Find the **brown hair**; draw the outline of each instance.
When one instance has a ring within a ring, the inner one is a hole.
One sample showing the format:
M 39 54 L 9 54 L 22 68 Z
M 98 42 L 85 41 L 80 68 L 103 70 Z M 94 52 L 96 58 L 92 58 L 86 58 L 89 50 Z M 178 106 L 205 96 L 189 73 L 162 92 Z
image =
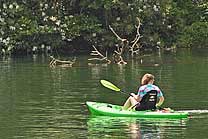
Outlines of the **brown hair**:
M 152 80 L 154 80 L 154 75 L 147 73 L 142 77 L 141 81 L 141 85 L 146 85 L 147 84 Z

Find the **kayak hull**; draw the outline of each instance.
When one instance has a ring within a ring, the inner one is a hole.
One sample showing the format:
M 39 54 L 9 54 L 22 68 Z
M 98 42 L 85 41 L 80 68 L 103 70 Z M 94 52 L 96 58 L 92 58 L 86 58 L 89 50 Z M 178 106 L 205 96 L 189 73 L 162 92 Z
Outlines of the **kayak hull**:
M 86 104 L 89 110 L 92 115 L 101 115 L 105 116 L 120 117 L 130 117 L 147 118 L 165 118 L 174 119 L 187 118 L 188 116 L 188 112 L 172 112 L 154 111 L 138 111 L 130 110 L 132 111 L 126 110 L 122 110 L 122 106 L 105 103 L 93 102 L 86 102 Z

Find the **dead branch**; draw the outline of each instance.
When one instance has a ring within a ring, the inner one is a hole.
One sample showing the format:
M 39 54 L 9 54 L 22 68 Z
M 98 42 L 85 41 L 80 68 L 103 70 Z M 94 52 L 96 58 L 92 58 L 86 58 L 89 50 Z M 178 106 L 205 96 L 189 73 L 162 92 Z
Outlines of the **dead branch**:
M 90 58 L 87 60 L 91 61 L 93 60 L 106 61 L 109 65 L 111 62 L 112 61 L 107 58 L 107 52 L 106 50 L 106 55 L 105 57 L 102 53 L 101 54 L 95 46 L 91 46 L 95 49 L 91 52 L 91 54 L 89 55 L 94 56 L 98 56 L 94 58 Z
M 125 62 L 122 56 L 122 55 L 124 51 L 124 45 L 122 45 L 122 47 L 117 46 L 117 50 L 113 51 L 115 52 L 114 57 L 115 64 L 116 63 L 120 65 L 125 64 L 127 64 L 127 62 Z
M 134 54 L 138 54 L 140 46 L 139 44 L 138 46 L 138 40 L 139 42 L 140 38 L 142 38 L 142 37 L 139 31 L 140 31 L 141 23 L 140 19 L 137 17 L 137 19 L 139 23 L 137 27 L 136 26 L 137 30 L 137 33 L 135 39 L 132 41 L 130 42 L 133 43 L 130 47 L 129 45 L 129 52 L 130 50 L 132 57 Z
M 75 56 L 73 60 L 61 60 L 57 59 L 52 56 L 49 57 L 52 59 L 49 64 L 51 67 L 55 67 L 55 66 L 59 65 L 63 67 L 70 67 L 75 63 L 76 59 L 76 58 Z
M 112 32 L 117 38 L 119 40 L 123 42 L 124 44 L 124 42 L 128 42 L 128 40 L 127 39 L 123 39 L 115 32 L 113 28 L 109 25 L 109 28 Z
M 124 51 L 124 47 L 127 46 L 128 46 L 129 42 L 127 39 L 123 39 L 115 32 L 113 28 L 109 25 L 109 27 L 112 32 L 117 38 L 117 39 L 121 41 L 121 48 L 120 46 L 116 46 L 117 48 L 118 49 L 113 52 L 115 52 L 114 57 L 114 59 L 115 63 L 120 64 L 126 64 L 128 63 L 124 61 L 122 56 Z

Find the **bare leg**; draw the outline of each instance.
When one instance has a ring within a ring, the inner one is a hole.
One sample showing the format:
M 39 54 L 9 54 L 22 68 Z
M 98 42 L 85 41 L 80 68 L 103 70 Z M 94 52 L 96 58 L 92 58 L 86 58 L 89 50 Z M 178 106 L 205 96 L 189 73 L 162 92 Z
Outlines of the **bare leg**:
M 129 109 L 130 108 L 138 103 L 134 98 L 130 96 L 124 104 L 122 109 L 125 110 Z
M 126 110 L 131 106 L 130 97 L 129 97 L 124 104 L 122 108 L 124 110 Z

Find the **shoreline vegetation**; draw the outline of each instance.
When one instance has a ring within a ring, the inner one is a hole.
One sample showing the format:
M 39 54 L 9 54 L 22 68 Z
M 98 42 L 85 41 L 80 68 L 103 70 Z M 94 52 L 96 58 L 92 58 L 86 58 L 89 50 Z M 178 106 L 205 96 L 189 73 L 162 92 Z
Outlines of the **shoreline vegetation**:
M 208 2 L 204 0 L 198 1 L 191 0 L 179 1 L 170 0 L 154 1 L 141 0 L 128 2 L 123 0 L 97 0 L 93 1 L 87 0 L 51 0 L 29 1 L 21 0 L 17 1 L 13 0 L 2 0 L 0 3 L 0 55 L 25 55 L 35 53 L 48 53 L 55 57 L 56 53 L 65 54 L 91 53 L 92 58 L 87 60 L 95 60 L 104 61 L 108 63 L 127 64 L 123 57 L 125 55 L 132 55 L 130 56 L 140 55 L 147 51 L 156 51 L 175 52 L 177 48 L 208 48 Z M 113 59 L 108 59 L 108 55 L 112 55 Z M 59 63 L 59 59 L 52 59 Z

